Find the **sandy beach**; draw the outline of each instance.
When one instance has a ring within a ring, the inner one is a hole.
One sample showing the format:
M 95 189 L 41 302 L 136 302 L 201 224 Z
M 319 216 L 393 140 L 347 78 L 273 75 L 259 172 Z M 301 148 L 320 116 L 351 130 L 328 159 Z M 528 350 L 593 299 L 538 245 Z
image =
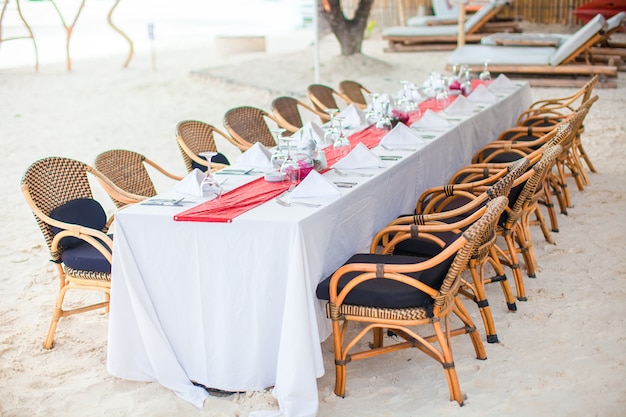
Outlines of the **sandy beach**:
M 32 161 L 52 155 L 74 158 L 92 164 L 99 152 L 121 147 L 138 151 L 176 174 L 184 175 L 184 165 L 175 142 L 174 127 L 180 120 L 197 119 L 222 127 L 222 116 L 231 106 L 248 105 L 270 110 L 271 99 L 283 94 L 304 97 L 307 85 L 313 82 L 314 47 L 311 30 L 300 29 L 268 32 L 266 52 L 227 55 L 215 45 L 215 27 L 179 25 L 188 29 L 177 32 L 174 16 L 153 45 L 145 37 L 144 19 L 130 28 L 137 41 L 136 52 L 128 68 L 121 68 L 127 54 L 122 41 L 103 42 L 102 54 L 89 53 L 93 46 L 83 44 L 92 32 L 76 32 L 72 72 L 66 72 L 60 25 L 49 20 L 32 25 L 42 33 L 57 34 L 40 44 L 42 62 L 38 74 L 33 69 L 33 58 L 28 41 L 7 42 L 0 50 L 0 132 L 5 153 L 1 167 L 0 197 L 3 209 L 0 254 L 0 415 L 8 417 L 43 416 L 247 416 L 251 411 L 279 409 L 269 390 L 208 398 L 200 411 L 157 383 L 132 382 L 115 378 L 106 372 L 107 315 L 96 311 L 60 320 L 53 350 L 42 349 L 58 287 L 58 278 L 42 236 L 19 189 L 20 178 Z M 407 351 L 349 364 L 346 398 L 333 395 L 334 373 L 331 339 L 321 344 L 327 373 L 318 380 L 319 416 L 552 416 L 621 416 L 626 405 L 626 336 L 626 245 L 620 240 L 626 232 L 626 181 L 625 77 L 620 73 L 617 89 L 596 89 L 599 99 L 586 119 L 583 142 L 598 171 L 589 175 L 591 184 L 581 192 L 570 182 L 573 204 L 567 216 L 559 215 L 560 232 L 553 235 L 557 245 L 546 244 L 539 230 L 532 230 L 540 269 L 536 279 L 525 279 L 529 301 L 519 302 L 517 313 L 508 312 L 497 287 L 486 288 L 501 342 L 485 345 L 489 360 L 477 361 L 467 338 L 453 339 L 454 355 L 461 388 L 468 397 L 464 408 L 448 400 L 448 390 L 440 365 L 419 352 Z M 343 79 L 356 79 L 373 91 L 398 92 L 401 80 L 423 82 L 431 71 L 443 71 L 448 52 L 386 54 L 379 30 L 363 43 L 363 56 L 341 59 L 337 42 L 331 34 L 320 39 L 320 82 L 334 87 Z M 532 88 L 533 100 L 571 95 L 574 88 Z M 217 145 L 233 162 L 240 152 L 226 141 Z M 73 293 L 66 298 L 67 305 L 77 305 L 93 296 Z M 102 191 L 96 197 L 111 214 L 115 206 Z M 155 176 L 158 190 L 168 190 L 175 183 Z M 93 2 L 92 12 L 107 10 L 111 2 Z M 466 304 L 482 332 L 478 309 Z M 20 54 L 7 46 L 20 43 Z

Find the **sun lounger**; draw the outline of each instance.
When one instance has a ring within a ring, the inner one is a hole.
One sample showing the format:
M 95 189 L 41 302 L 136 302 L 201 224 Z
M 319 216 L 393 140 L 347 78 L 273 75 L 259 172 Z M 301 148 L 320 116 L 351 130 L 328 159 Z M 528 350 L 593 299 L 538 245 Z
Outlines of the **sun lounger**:
M 449 0 L 432 0 L 433 15 L 419 16 L 415 16 L 407 19 L 406 24 L 408 26 L 422 27 L 440 25 L 458 25 L 459 9 L 458 4 Z M 484 24 L 482 32 L 486 33 L 507 32 L 521 32 L 518 21 L 522 18 L 515 17 L 500 18 L 496 15 Z M 475 12 L 486 6 L 483 1 L 479 7 L 473 7 Z M 469 11 L 470 6 L 466 5 L 466 10 Z M 491 0 L 488 2 L 492 3 L 496 0 Z
M 390 27 L 383 30 L 383 39 L 389 42 L 389 47 L 384 50 L 388 52 L 395 51 L 442 50 L 450 50 L 455 48 L 458 37 L 458 25 L 450 25 L 428 26 L 423 27 L 405 26 Z M 508 0 L 496 0 L 486 4 L 468 18 L 465 22 L 464 28 L 465 34 L 465 41 L 469 43 L 474 43 L 479 42 L 484 35 L 484 26 L 490 20 L 508 4 Z
M 626 70 L 626 45 L 615 45 L 611 43 L 610 39 L 613 34 L 621 29 L 622 25 L 626 24 L 626 12 L 620 12 L 606 20 L 606 26 L 595 35 L 595 41 L 592 46 L 583 52 L 576 60 L 588 63 L 603 63 L 614 66 L 617 66 L 620 71 Z M 544 33 L 494 33 L 483 37 L 479 43 L 485 45 L 512 46 L 558 46 L 574 35 L 570 34 Z
M 601 14 L 597 16 L 557 47 L 539 46 L 502 46 L 480 45 L 467 45 L 457 48 L 449 57 L 447 61 L 447 69 L 451 69 L 454 65 L 463 64 L 468 65 L 472 71 L 480 72 L 483 68 L 484 62 L 489 61 L 489 70 L 494 73 L 502 73 L 515 76 L 522 76 L 544 77 L 544 80 L 530 80 L 532 85 L 562 85 L 577 86 L 581 82 L 586 82 L 588 77 L 595 74 L 601 75 L 599 86 L 610 87 L 616 87 L 616 83 L 607 81 L 607 77 L 617 77 L 617 67 L 609 65 L 600 65 L 576 62 L 576 58 L 586 51 L 597 42 L 597 35 L 606 25 L 606 21 Z M 580 76 L 585 80 L 575 80 Z M 549 82 L 545 83 L 545 78 L 549 78 Z M 557 77 L 561 77 L 557 82 Z

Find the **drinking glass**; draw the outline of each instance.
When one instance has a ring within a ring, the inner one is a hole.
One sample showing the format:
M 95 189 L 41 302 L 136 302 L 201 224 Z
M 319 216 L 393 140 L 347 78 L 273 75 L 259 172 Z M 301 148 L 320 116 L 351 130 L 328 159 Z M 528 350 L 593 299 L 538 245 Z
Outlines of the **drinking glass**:
M 334 120 L 335 118 L 335 114 L 339 112 L 339 110 L 335 108 L 331 108 L 323 110 L 328 114 L 330 118 L 328 123 L 328 127 L 324 134 L 324 146 L 332 145 L 337 136 L 338 132 L 335 126 Z
M 270 129 L 275 138 L 277 145 L 272 154 L 270 159 L 272 166 L 274 170 L 280 170 L 283 163 L 286 158 L 286 154 L 282 148 L 282 136 L 286 129 L 282 128 L 275 129 Z
M 379 93 L 369 93 L 370 103 L 367 111 L 365 115 L 365 119 L 368 125 L 371 125 L 377 122 L 380 116 L 380 112 L 377 109 Z
M 376 128 L 381 129 L 391 129 L 392 127 L 390 112 L 391 103 L 387 96 L 384 101 L 381 102 L 381 116 L 376 123 Z
M 479 75 L 479 79 L 482 81 L 488 82 L 491 81 L 491 75 L 488 69 L 488 65 L 489 61 L 487 58 L 484 62 L 483 70 Z
M 347 138 L 344 134 L 342 125 L 344 117 L 334 117 L 337 124 L 337 128 L 338 134 L 333 143 L 333 148 L 337 150 L 338 154 L 342 157 L 346 156 L 350 152 L 351 148 L 351 144 Z
M 211 161 L 214 156 L 217 155 L 217 152 L 203 152 L 199 154 L 199 155 L 205 158 L 208 162 L 208 166 L 205 177 L 201 183 L 201 187 L 202 197 L 220 197 L 223 190 L 219 182 L 216 177 L 212 174 L 211 169 Z
M 290 185 L 295 185 L 299 181 L 300 177 L 300 167 L 297 160 L 294 159 L 291 154 L 291 148 L 290 143 L 294 139 L 290 137 L 284 137 L 282 141 L 287 142 L 287 152 L 286 157 L 280 168 L 280 173 L 285 175 L 285 179 L 289 181 Z

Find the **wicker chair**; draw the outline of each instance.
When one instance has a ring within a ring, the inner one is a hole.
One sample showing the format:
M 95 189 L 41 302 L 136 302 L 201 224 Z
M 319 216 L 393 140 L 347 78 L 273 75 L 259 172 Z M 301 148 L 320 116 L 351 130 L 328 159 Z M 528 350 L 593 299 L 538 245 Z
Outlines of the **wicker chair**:
M 506 205 L 506 197 L 499 197 L 488 204 L 485 213 L 457 239 L 436 256 L 427 260 L 422 260 L 415 257 L 394 256 L 371 253 L 354 255 L 346 263 L 318 285 L 316 293 L 318 298 L 327 301 L 327 315 L 332 321 L 336 379 L 334 393 L 339 396 L 345 396 L 346 380 L 346 366 L 349 362 L 412 347 L 416 347 L 442 365 L 447 379 L 451 401 L 457 401 L 461 406 L 464 402 L 455 368 L 451 345 L 451 337 L 462 334 L 469 334 L 478 359 L 486 359 L 484 346 L 471 318 L 458 296 L 458 291 L 461 285 L 461 273 L 466 267 L 476 247 L 492 245 L 495 240 L 494 226 Z M 417 236 L 429 239 L 433 232 L 440 232 L 454 226 L 436 223 L 424 225 L 417 230 Z M 371 329 L 373 334 L 373 348 L 358 352 L 351 352 Z M 387 346 L 383 346 L 383 332 L 385 328 L 402 340 Z M 365 324 L 352 339 L 348 340 L 347 326 L 351 323 Z M 450 318 L 452 313 L 462 321 L 462 328 L 453 329 Z M 426 335 L 411 328 L 432 326 L 432 334 Z
M 112 238 L 107 233 L 111 220 L 107 218 L 104 210 L 100 204 L 94 200 L 89 176 L 95 177 L 110 190 L 116 192 L 115 198 L 120 201 L 132 202 L 133 198 L 120 190 L 103 175 L 88 165 L 72 159 L 57 157 L 51 157 L 36 161 L 25 172 L 21 181 L 21 188 L 27 203 L 31 209 L 40 228 L 50 252 L 51 260 L 56 264 L 60 285 L 47 336 L 43 344 L 44 349 L 50 349 L 53 345 L 55 331 L 60 318 L 96 309 L 104 308 L 108 310 L 110 290 L 110 273 L 113 247 Z M 105 301 L 66 310 L 62 307 L 66 293 L 70 290 L 101 291 L 105 293 Z
M 368 103 L 365 95 L 372 92 L 363 86 L 363 85 L 356 81 L 350 80 L 344 80 L 339 83 L 339 91 L 349 102 L 354 104 L 363 110 L 367 107 Z
M 181 176 L 174 175 L 143 155 L 133 151 L 121 149 L 116 149 L 103 152 L 97 156 L 94 165 L 96 169 L 104 175 L 117 186 L 127 192 L 147 198 L 157 195 L 157 191 L 146 166 L 147 165 L 155 169 L 162 174 L 174 180 L 182 180 Z M 115 205 L 119 208 L 123 207 L 127 204 L 111 197 Z
M 232 137 L 237 141 L 243 144 L 246 144 L 247 148 L 251 147 L 254 143 L 259 142 L 267 147 L 273 147 L 277 145 L 267 120 L 279 127 L 279 121 L 272 115 L 261 109 L 249 106 L 242 106 L 228 110 L 224 117 L 224 125 Z
M 520 114 L 517 121 L 517 125 L 525 125 L 552 122 L 580 109 L 587 103 L 590 105 L 596 100 L 589 102 L 592 97 L 592 93 L 600 78 L 599 75 L 594 75 L 586 84 L 570 96 L 535 101 L 528 109 Z M 591 172 L 596 172 L 595 168 L 583 146 L 581 140 L 581 136 L 584 130 L 582 124 L 573 145 L 577 158 L 585 162 Z M 581 163 L 580 169 L 583 180 L 588 184 L 588 179 L 584 171 Z
M 314 108 L 319 112 L 323 112 L 327 109 L 336 109 L 340 110 L 348 105 L 350 102 L 345 96 L 332 88 L 321 84 L 312 84 L 307 87 L 307 95 Z M 336 100 L 339 99 L 339 102 Z
M 434 188 L 421 196 L 430 202 L 427 206 L 428 214 L 418 214 L 400 217 L 390 222 L 388 226 L 379 231 L 372 242 L 371 251 L 377 246 L 381 248 L 381 253 L 391 253 L 395 255 L 407 255 L 428 258 L 436 255 L 444 244 L 448 244 L 472 223 L 472 217 L 483 210 L 488 201 L 501 196 L 508 196 L 512 185 L 525 171 L 530 163 L 524 158 L 486 179 L 469 183 Z M 484 285 L 499 282 L 508 308 L 511 312 L 517 310 L 514 297 L 505 273 L 493 246 L 490 246 L 487 251 L 478 251 L 472 255 L 468 266 L 472 282 L 463 279 L 460 293 L 475 302 L 479 309 L 485 328 L 486 338 L 489 343 L 499 342 Z M 433 221 L 449 223 L 455 222 L 458 228 L 454 233 L 450 232 L 437 235 L 442 241 L 437 245 L 423 239 L 413 237 L 422 225 Z M 489 278 L 485 274 L 487 265 L 491 265 L 495 274 Z M 485 187 L 489 182 L 493 185 Z M 479 193 L 482 188 L 486 191 Z
M 322 122 L 327 122 L 330 118 L 328 114 L 320 112 L 303 102 L 295 98 L 287 96 L 282 96 L 274 99 L 271 104 L 274 117 L 277 121 L 279 126 L 286 129 L 289 133 L 293 134 L 303 127 L 305 123 L 302 116 L 302 111 L 304 111 L 313 118 L 317 118 Z
M 219 152 L 212 160 L 211 169 L 213 172 L 221 169 L 230 164 L 227 158 L 218 151 L 215 141 L 215 134 L 219 135 L 243 151 L 249 146 L 238 142 L 225 133 L 213 126 L 201 121 L 193 120 L 185 120 L 177 123 L 175 131 L 177 144 L 181 153 L 187 172 L 190 172 L 197 168 L 205 172 L 208 166 L 207 160 L 199 155 L 201 152 Z

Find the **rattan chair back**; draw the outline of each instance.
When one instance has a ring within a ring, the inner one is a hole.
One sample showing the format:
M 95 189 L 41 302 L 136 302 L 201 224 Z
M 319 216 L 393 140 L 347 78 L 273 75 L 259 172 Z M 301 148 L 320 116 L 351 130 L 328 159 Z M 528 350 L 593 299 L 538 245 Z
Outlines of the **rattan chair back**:
M 302 111 L 306 111 L 315 118 L 323 122 L 329 121 L 330 117 L 325 113 L 319 112 L 305 103 L 293 97 L 286 96 L 282 96 L 274 99 L 271 104 L 274 117 L 277 121 L 279 126 L 286 129 L 289 133 L 294 133 L 303 127 L 305 123 L 303 118 Z
M 344 80 L 339 83 L 338 89 L 340 93 L 351 103 L 356 105 L 362 109 L 366 108 L 368 104 L 365 94 L 371 93 L 371 91 L 366 88 L 360 83 L 356 81 L 350 80 Z
M 269 119 L 278 126 L 278 122 L 272 115 L 261 109 L 249 106 L 243 106 L 229 109 L 225 114 L 223 123 L 230 135 L 239 142 L 249 144 L 248 148 L 258 141 L 266 147 L 272 147 L 276 146 L 276 142 L 267 121 Z
M 307 94 L 309 99 L 313 106 L 317 111 L 322 112 L 327 109 L 336 109 L 340 110 L 348 104 L 349 100 L 340 93 L 328 86 L 320 84 L 312 84 L 307 87 Z M 340 99 L 341 105 L 337 100 L 338 97 Z
M 207 167 L 208 163 L 205 158 L 198 156 L 202 152 L 218 152 L 215 135 L 219 135 L 243 151 L 249 148 L 249 144 L 240 143 L 224 132 L 213 126 L 202 121 L 194 120 L 184 120 L 177 123 L 175 130 L 176 140 L 187 172 L 191 172 L 194 168 L 194 164 Z M 217 167 L 223 167 L 223 164 L 217 164 Z M 212 171 L 217 168 L 212 164 Z

